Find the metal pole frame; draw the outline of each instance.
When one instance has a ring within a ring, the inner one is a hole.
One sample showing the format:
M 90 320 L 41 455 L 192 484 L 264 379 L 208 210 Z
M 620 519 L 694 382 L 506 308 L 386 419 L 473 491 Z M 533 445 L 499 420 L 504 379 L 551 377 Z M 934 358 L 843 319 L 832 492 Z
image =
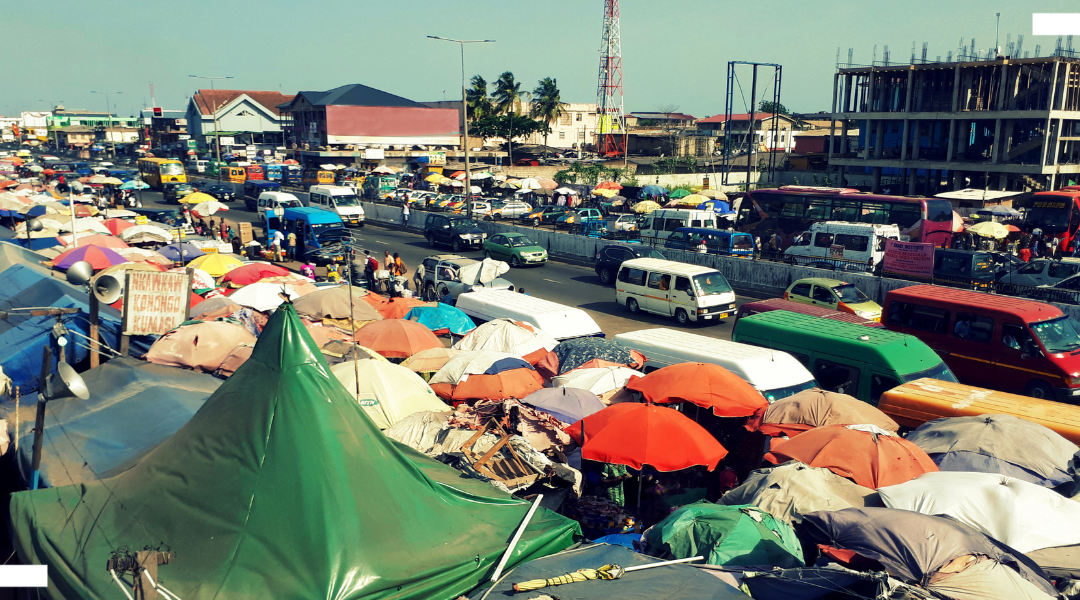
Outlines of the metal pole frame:
M 733 115 L 733 101 L 737 65 L 751 65 L 754 81 L 752 92 L 748 129 L 748 151 L 752 151 L 754 127 L 753 119 L 756 108 L 756 85 L 757 69 L 762 66 L 774 68 L 774 83 L 773 98 L 774 106 L 780 103 L 782 75 L 782 65 L 775 63 L 763 63 L 747 61 L 729 61 L 727 68 L 727 85 L 725 95 L 725 120 L 723 126 L 725 134 L 724 148 L 722 153 L 721 168 L 722 185 L 728 185 L 728 176 L 733 165 L 728 153 L 730 148 L 731 123 Z M 752 152 L 748 152 L 746 192 L 750 190 L 749 174 L 750 174 Z M 775 156 L 770 152 L 770 170 L 775 170 Z M 778 125 L 778 117 L 772 118 L 776 124 L 770 131 L 777 131 Z

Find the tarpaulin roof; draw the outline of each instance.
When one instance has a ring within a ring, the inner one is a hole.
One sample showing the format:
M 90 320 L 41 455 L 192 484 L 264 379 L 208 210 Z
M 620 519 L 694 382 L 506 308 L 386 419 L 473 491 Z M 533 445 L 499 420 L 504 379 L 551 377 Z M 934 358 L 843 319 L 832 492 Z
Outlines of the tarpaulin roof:
M 89 400 L 61 399 L 48 402 L 46 414 L 40 475 L 41 485 L 53 487 L 87 482 L 115 475 L 131 467 L 145 455 L 170 437 L 186 423 L 220 385 L 222 380 L 210 375 L 153 364 L 125 357 L 118 357 L 82 374 L 90 394 Z M 17 458 L 17 466 L 23 482 L 30 482 L 34 411 L 25 409 L 33 405 L 24 397 L 24 409 L 20 413 L 22 437 Z M 13 419 L 13 411 L 9 411 L 6 418 Z
M 853 507 L 876 506 L 880 503 L 874 490 L 863 487 L 825 468 L 812 467 L 796 461 L 790 461 L 780 466 L 752 471 L 742 485 L 724 494 L 719 501 L 724 504 L 753 504 L 778 517 L 793 523 L 800 523 L 804 515 L 818 511 L 829 511 Z
M 648 553 L 663 558 L 676 559 L 704 555 L 708 565 L 770 565 L 785 568 L 804 565 L 801 546 L 791 526 L 758 507 L 747 505 L 718 505 L 704 501 L 680 507 L 645 532 L 644 538 L 648 545 Z
M 481 482 L 462 478 L 459 472 L 396 444 L 379 432 L 355 400 L 336 379 L 290 304 L 285 304 L 269 321 L 252 355 L 183 428 L 129 471 L 107 480 L 14 494 L 11 499 L 12 536 L 21 562 L 50 565 L 48 598 L 114 597 L 119 591 L 104 565 L 117 548 L 167 544 L 176 557 L 160 569 L 160 577 L 176 595 L 187 600 L 231 597 L 330 598 L 454 598 L 491 576 L 492 569 L 530 506 Z M 580 531 L 574 522 L 540 508 L 512 554 L 508 566 L 566 548 Z

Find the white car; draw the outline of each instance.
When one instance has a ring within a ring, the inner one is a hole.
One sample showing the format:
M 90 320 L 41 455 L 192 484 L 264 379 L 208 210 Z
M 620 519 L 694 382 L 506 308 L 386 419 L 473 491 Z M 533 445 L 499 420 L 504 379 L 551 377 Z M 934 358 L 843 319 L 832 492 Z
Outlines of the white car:
M 489 215 L 484 219 L 497 220 L 505 218 L 510 219 L 518 218 L 531 212 L 532 208 L 528 203 L 521 201 L 510 201 L 503 203 L 494 203 Z
M 613 221 L 610 221 L 608 226 L 610 230 L 623 231 L 636 231 L 638 222 L 636 215 L 624 214 L 626 215 L 621 215 Z

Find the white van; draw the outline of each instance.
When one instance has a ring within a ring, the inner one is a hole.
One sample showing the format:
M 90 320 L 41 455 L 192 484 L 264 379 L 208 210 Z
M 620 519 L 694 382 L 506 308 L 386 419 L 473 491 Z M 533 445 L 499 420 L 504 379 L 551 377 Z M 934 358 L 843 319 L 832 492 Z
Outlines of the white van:
M 616 302 L 626 306 L 632 313 L 645 312 L 674 317 L 682 326 L 696 321 L 719 321 L 735 314 L 737 297 L 723 274 L 712 268 L 673 261 L 651 258 L 639 258 L 622 262 L 616 281 Z
M 673 232 L 682 227 L 717 228 L 716 214 L 712 211 L 691 209 L 658 209 L 646 215 L 640 219 L 640 229 L 642 238 L 652 238 L 665 239 Z
M 477 321 L 487 321 L 498 318 L 508 318 L 534 325 L 558 340 L 585 337 L 603 337 L 603 332 L 593 319 L 582 309 L 567 306 L 509 290 L 501 289 L 463 293 L 457 297 L 455 306 Z
M 646 357 L 645 372 L 684 362 L 695 362 L 715 364 L 725 368 L 749 383 L 771 402 L 785 398 L 806 389 L 817 387 L 817 383 L 806 367 L 790 354 L 766 348 L 724 340 L 676 330 L 659 328 L 617 334 L 613 339 L 621 345 L 639 351 Z
M 785 251 L 785 255 L 829 259 L 840 259 L 865 264 L 869 267 L 880 264 L 884 257 L 885 239 L 900 240 L 899 226 L 892 224 L 877 224 L 837 221 L 814 222 L 809 230 L 797 237 L 789 248 Z
M 257 202 L 257 210 L 260 221 L 266 221 L 268 212 L 272 213 L 271 216 L 281 217 L 285 208 L 298 208 L 303 206 L 297 197 L 290 193 L 284 192 L 275 192 L 262 192 L 259 196 Z
M 364 226 L 365 218 L 364 210 L 360 203 L 359 196 L 354 188 L 344 186 L 314 185 L 309 190 L 310 195 L 309 206 L 315 208 L 335 212 L 342 220 L 345 225 Z

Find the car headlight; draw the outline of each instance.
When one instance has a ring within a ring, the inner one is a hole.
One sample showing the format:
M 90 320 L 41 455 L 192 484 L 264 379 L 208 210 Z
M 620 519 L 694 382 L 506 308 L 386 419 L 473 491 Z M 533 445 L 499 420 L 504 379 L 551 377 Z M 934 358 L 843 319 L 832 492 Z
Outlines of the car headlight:
M 1080 386 L 1080 377 L 1067 377 L 1065 379 L 1067 386 Z

